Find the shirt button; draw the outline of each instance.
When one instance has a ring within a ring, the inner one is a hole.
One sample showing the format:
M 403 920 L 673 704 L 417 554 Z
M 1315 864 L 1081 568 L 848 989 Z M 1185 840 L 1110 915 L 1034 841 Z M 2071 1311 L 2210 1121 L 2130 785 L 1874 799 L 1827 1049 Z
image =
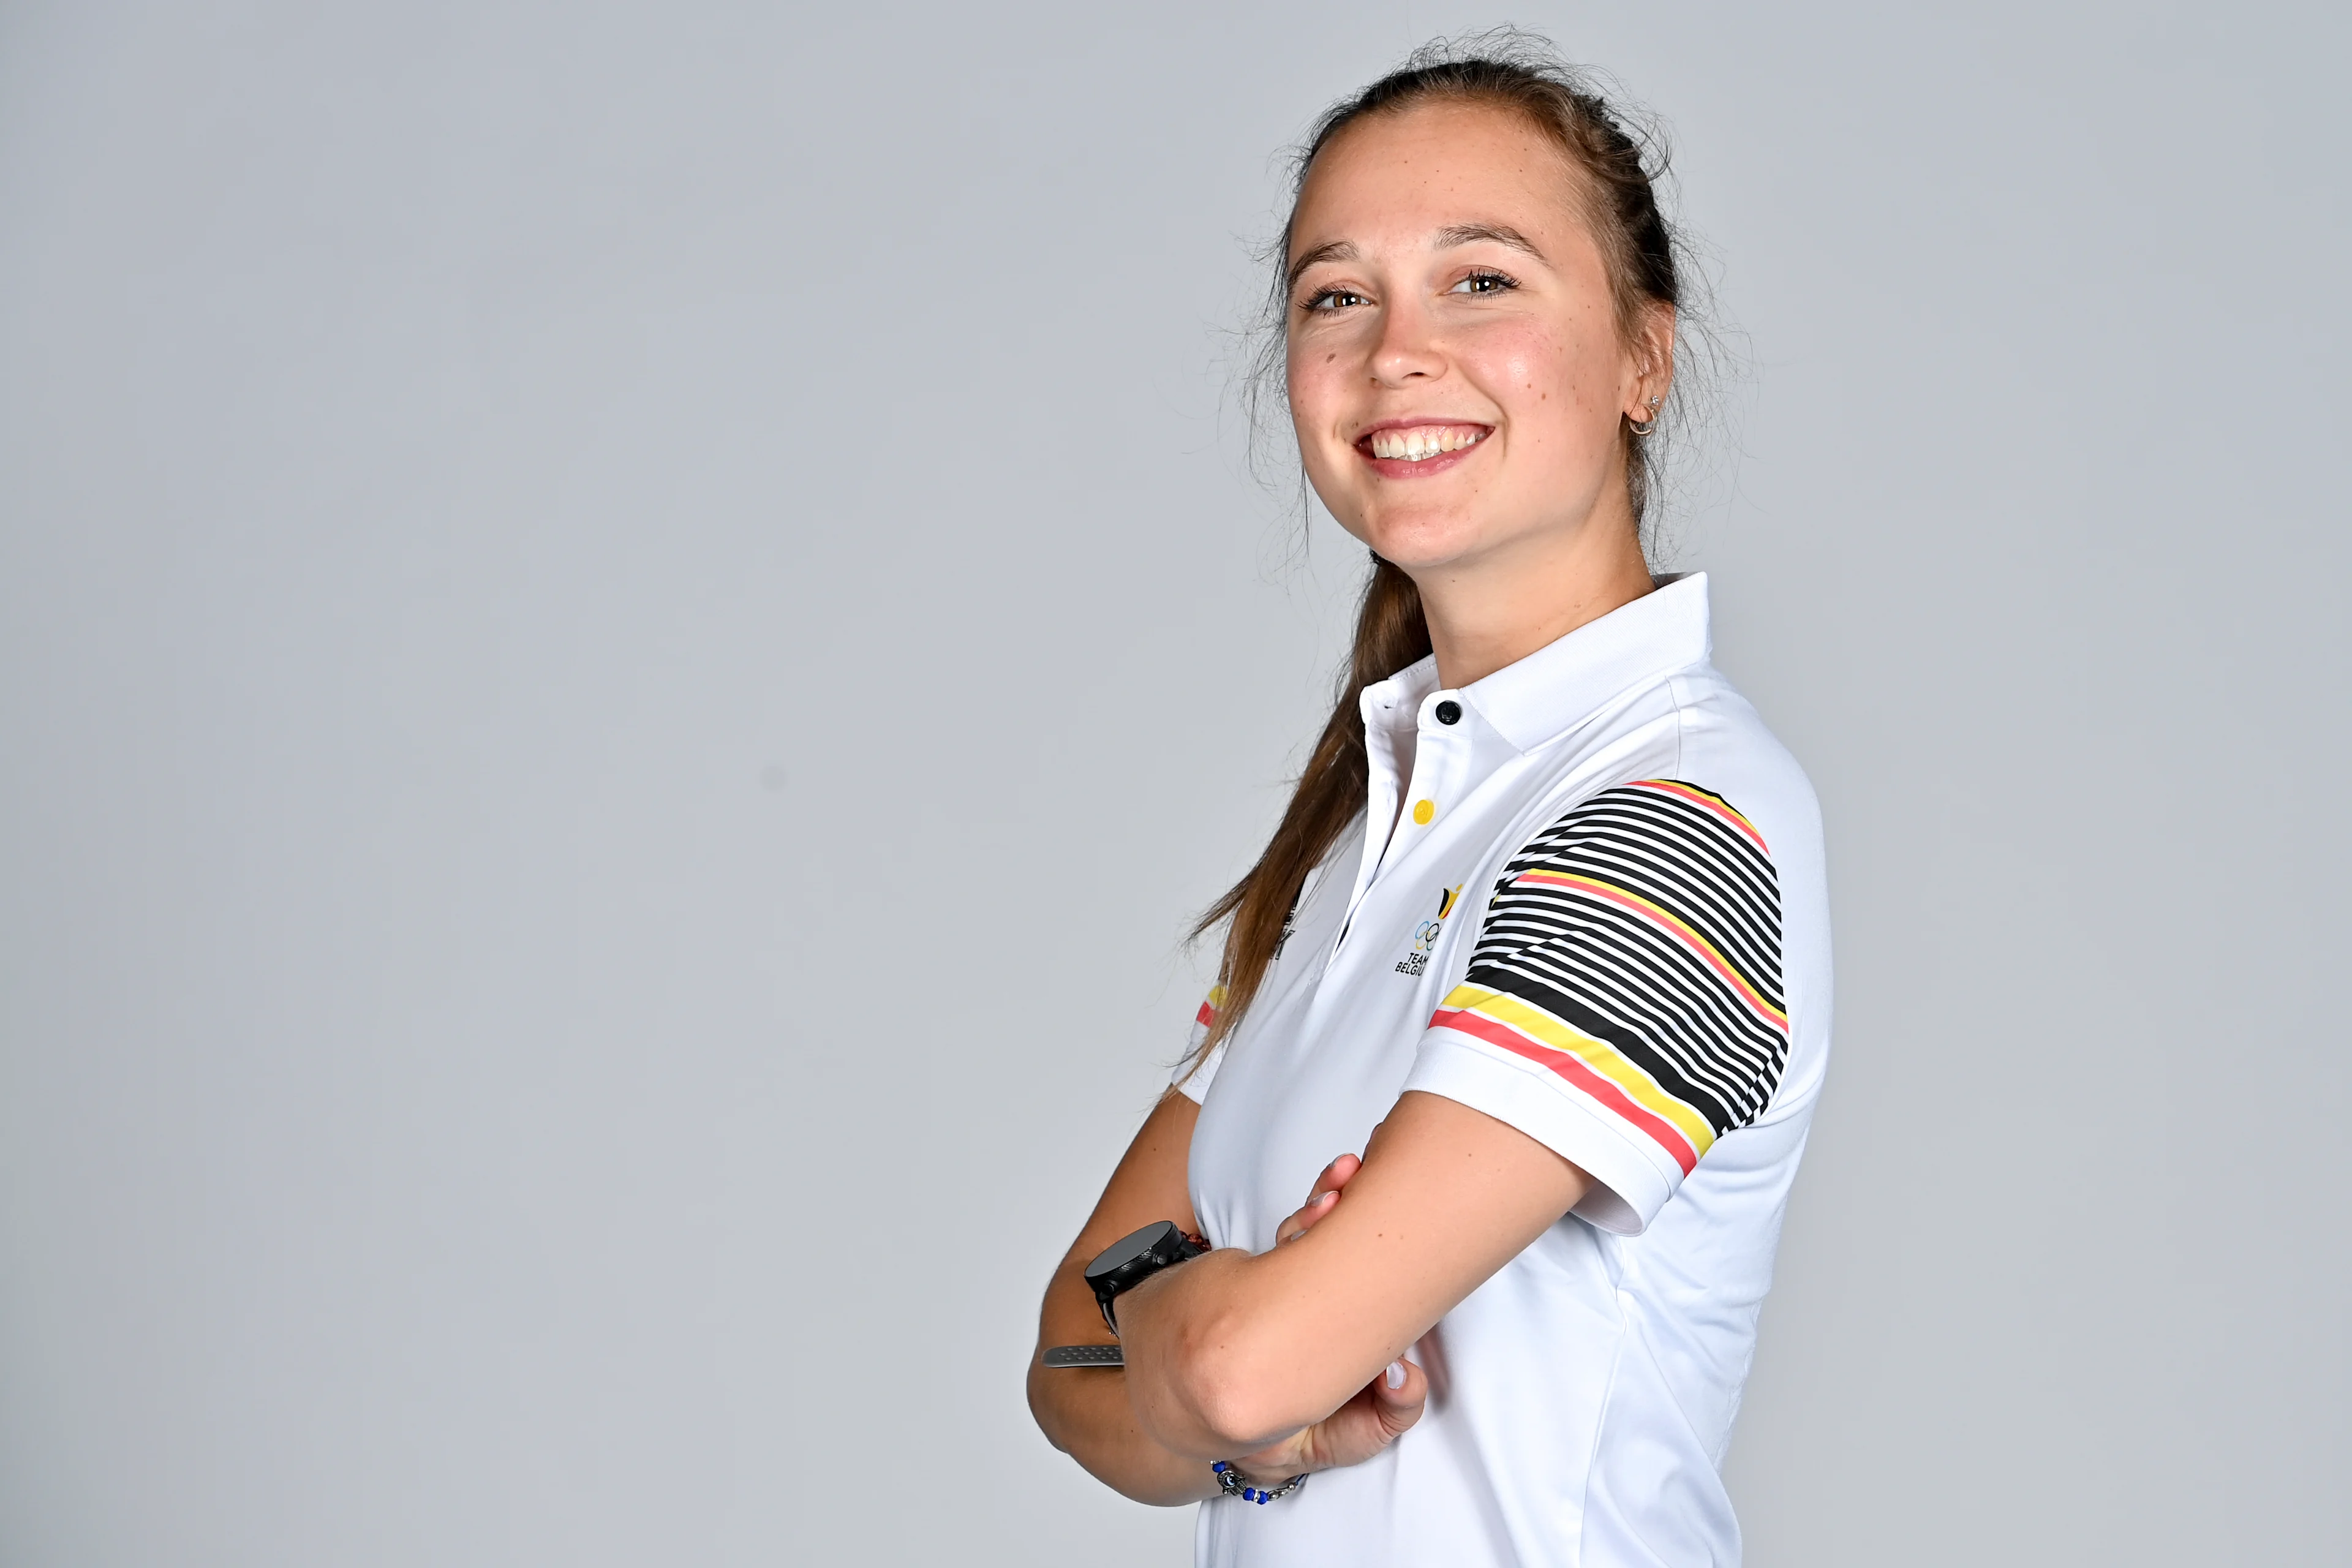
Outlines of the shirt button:
M 1418 825 L 1426 826 L 1433 820 L 1436 810 L 1434 803 L 1427 798 L 1415 802 L 1412 811 L 1412 820 Z
M 1451 726 L 1458 722 L 1462 716 L 1462 709 L 1458 702 L 1446 699 L 1434 707 L 1434 716 L 1441 724 Z

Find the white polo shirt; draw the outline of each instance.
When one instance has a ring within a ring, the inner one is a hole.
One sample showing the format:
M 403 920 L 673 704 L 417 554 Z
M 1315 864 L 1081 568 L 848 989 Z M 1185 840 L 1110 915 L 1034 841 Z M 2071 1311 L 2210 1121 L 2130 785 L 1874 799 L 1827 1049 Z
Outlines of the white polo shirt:
M 1586 1200 L 1448 1314 L 1412 1351 L 1433 1389 L 1421 1423 L 1368 1464 L 1316 1475 L 1298 1493 L 1269 1506 L 1218 1498 L 1199 1513 L 1198 1562 L 1219 1568 L 1737 1563 L 1740 1537 L 1718 1474 L 1748 1367 L 1782 1215 L 1829 1051 L 1831 964 L 1821 827 L 1810 783 L 1749 706 L 1711 666 L 1706 577 L 1680 578 L 1481 681 L 1443 691 L 1428 659 L 1362 693 L 1371 779 L 1361 839 L 1344 838 L 1303 889 L 1289 934 L 1241 1027 L 1181 1087 L 1203 1104 L 1189 1163 L 1194 1210 L 1213 1244 L 1264 1251 L 1329 1159 L 1357 1152 L 1406 1089 L 1439 1093 L 1511 1123 L 1569 1158 L 1600 1183 Z

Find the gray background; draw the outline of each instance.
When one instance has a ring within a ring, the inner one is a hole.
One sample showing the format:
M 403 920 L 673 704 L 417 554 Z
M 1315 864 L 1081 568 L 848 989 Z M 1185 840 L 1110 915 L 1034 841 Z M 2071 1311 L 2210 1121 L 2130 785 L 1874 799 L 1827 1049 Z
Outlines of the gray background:
M 1033 1432 L 1019 1393 L 1036 1290 L 1181 1041 L 1206 958 L 1179 950 L 1181 924 L 1246 861 L 1323 705 L 1359 557 L 1247 483 L 1222 367 L 1276 201 L 1269 152 L 1419 39 L 1495 15 L 1440 5 L 77 5 L 0 8 L 0 1560 L 12 1565 L 1091 1562 L 1106 1539 L 1181 1562 L 1190 1516 L 1133 1508 L 1090 1484 Z M 1719 658 L 1811 770 L 1828 812 L 1840 937 L 1840 1040 L 1731 1467 L 1756 1565 L 2341 1563 L 2348 1524 L 2344 975 L 2346 131 L 2341 6 L 1648 5 L 1522 10 L 1664 113 L 1750 369 L 1679 526 L 1680 561 L 1715 573 Z

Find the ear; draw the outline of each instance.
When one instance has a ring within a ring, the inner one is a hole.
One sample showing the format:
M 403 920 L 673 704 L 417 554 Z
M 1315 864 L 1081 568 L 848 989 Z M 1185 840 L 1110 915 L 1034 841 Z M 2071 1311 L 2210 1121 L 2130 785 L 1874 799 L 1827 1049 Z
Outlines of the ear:
M 1645 304 L 1629 353 L 1630 376 L 1623 415 L 1627 419 L 1641 423 L 1654 416 L 1656 405 L 1651 401 L 1664 402 L 1673 377 L 1676 320 L 1674 306 L 1654 301 Z

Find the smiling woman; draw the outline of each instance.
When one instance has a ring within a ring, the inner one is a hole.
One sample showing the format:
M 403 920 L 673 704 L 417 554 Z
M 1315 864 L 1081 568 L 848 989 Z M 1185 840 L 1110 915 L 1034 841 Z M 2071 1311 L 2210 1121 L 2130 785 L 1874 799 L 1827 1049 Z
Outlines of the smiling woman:
M 1804 774 L 1710 664 L 1706 579 L 1654 580 L 1642 547 L 1649 440 L 1673 385 L 1680 273 L 1641 147 L 1584 79 L 1515 34 L 1433 47 L 1327 115 L 1303 152 L 1276 279 L 1284 395 L 1307 480 L 1374 558 L 1348 679 L 1273 841 L 1202 926 L 1226 925 L 1219 983 L 1177 1081 L 1139 1134 L 1046 1293 L 1030 1402 L 1045 1434 L 1109 1485 L 1149 1502 L 1202 1500 L 1202 1563 L 1687 1563 L 1736 1562 L 1739 1537 L 1717 1474 L 1829 1044 L 1828 929 L 1818 815 Z

